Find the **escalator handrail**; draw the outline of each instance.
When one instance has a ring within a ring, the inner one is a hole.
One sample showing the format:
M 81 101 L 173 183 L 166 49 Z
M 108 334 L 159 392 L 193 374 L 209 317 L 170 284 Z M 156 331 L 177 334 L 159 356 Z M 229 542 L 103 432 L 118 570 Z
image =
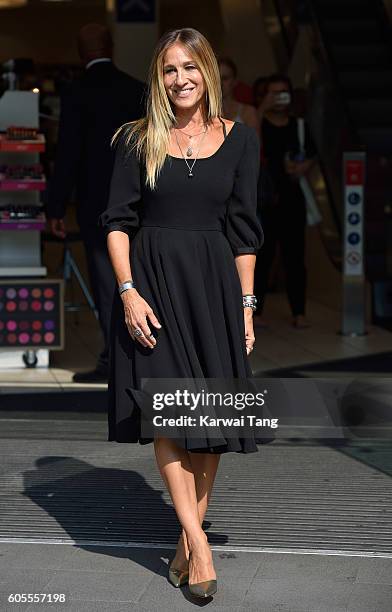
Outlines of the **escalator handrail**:
M 280 0 L 273 0 L 273 4 L 275 9 L 275 11 L 279 24 L 281 30 L 282 36 L 287 53 L 288 57 L 292 56 L 293 48 L 287 30 L 284 20 L 280 2 Z
M 328 180 L 324 162 L 322 157 L 317 150 L 317 156 L 320 169 L 323 177 L 327 192 L 333 219 L 339 236 L 342 236 L 342 226 L 335 202 L 335 198 Z M 281 9 L 280 0 L 273 0 L 274 9 L 280 25 L 282 36 L 286 49 L 288 59 L 292 54 L 293 50 L 288 33 L 287 32 Z M 293 19 L 293 13 L 289 16 Z M 318 33 L 319 37 L 321 41 L 321 35 Z

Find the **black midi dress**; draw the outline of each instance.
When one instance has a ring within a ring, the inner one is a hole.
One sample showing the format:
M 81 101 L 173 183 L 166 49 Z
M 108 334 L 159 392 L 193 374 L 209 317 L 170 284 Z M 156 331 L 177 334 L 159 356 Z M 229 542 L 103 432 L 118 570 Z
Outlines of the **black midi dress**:
M 243 254 L 256 254 L 263 242 L 263 232 L 256 213 L 258 176 L 260 164 L 259 144 L 255 131 L 242 123 L 234 123 L 219 149 L 211 156 L 196 160 L 191 178 L 184 159 L 168 155 L 158 178 L 155 191 L 146 186 L 144 165 L 126 145 L 124 135 L 118 141 L 107 210 L 100 216 L 100 222 L 106 233 L 119 229 L 129 235 L 132 277 L 140 294 L 152 308 L 162 327 L 157 330 L 149 321 L 149 326 L 158 342 L 152 350 L 131 339 L 125 323 L 122 300 L 116 291 L 113 299 L 109 378 L 108 441 L 150 443 L 153 437 L 142 437 L 140 426 L 140 391 L 142 378 L 188 378 L 219 377 L 243 379 L 253 377 L 246 349 L 241 284 L 234 257 Z M 248 434 L 242 437 L 240 430 L 238 436 L 212 441 L 207 437 L 195 439 L 181 434 L 176 441 L 181 447 L 193 452 L 237 452 L 246 453 L 258 451 L 257 445 L 266 441 Z

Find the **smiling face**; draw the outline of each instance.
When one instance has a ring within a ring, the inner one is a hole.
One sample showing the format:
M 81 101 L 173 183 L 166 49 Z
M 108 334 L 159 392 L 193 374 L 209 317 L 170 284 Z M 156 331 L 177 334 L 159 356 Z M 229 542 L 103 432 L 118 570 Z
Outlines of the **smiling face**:
M 163 61 L 163 81 L 168 97 L 178 110 L 186 110 L 197 106 L 203 99 L 205 88 L 203 77 L 195 62 L 185 47 L 179 43 L 175 43 L 166 50 Z

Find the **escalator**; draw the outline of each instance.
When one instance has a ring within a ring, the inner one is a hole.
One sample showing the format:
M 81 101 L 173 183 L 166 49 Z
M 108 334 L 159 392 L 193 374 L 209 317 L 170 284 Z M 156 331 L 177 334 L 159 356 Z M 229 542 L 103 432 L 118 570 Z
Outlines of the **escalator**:
M 390 203 L 392 199 L 392 187 L 390 179 L 392 167 L 392 77 L 392 31 L 389 17 L 382 0 L 311 0 L 310 5 L 314 22 L 323 44 L 325 60 L 329 62 L 336 81 L 336 87 L 344 108 L 349 128 L 345 144 L 357 149 L 365 148 L 368 160 L 366 223 L 366 265 L 368 280 L 381 281 L 391 276 L 392 270 L 388 269 L 388 256 L 390 225 Z
M 323 215 L 327 222 L 321 229 L 322 239 L 331 259 L 337 267 L 341 268 L 342 184 L 342 153 L 349 150 L 365 150 L 367 154 L 366 225 L 366 277 L 372 284 L 385 283 L 392 275 L 392 240 L 392 71 L 392 37 L 391 16 L 382 0 L 267 0 L 267 26 L 280 70 L 289 71 L 300 33 L 305 27 L 309 38 L 313 63 L 312 73 L 305 78 L 308 85 L 308 118 L 319 153 L 321 172 L 328 196 Z
M 378 0 L 313 0 L 311 4 L 330 59 L 333 64 L 341 91 L 347 103 L 347 109 L 353 124 L 354 132 L 359 142 L 367 146 L 369 150 L 391 152 L 392 126 L 392 119 L 390 111 L 392 102 L 392 48 L 390 43 L 391 29 L 382 2 Z

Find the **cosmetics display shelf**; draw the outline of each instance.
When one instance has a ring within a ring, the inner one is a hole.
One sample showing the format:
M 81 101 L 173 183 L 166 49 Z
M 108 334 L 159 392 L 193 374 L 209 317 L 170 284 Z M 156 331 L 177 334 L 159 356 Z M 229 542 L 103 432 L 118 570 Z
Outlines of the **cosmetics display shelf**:
M 45 151 L 46 141 L 39 128 L 39 94 L 27 91 L 6 91 L 0 98 L 0 283 L 3 294 L 0 298 L 1 305 L 0 332 L 0 368 L 27 366 L 47 367 L 49 362 L 49 343 L 35 336 L 34 350 L 24 341 L 33 334 L 32 322 L 38 319 L 32 305 L 33 299 L 20 297 L 17 292 L 17 299 L 12 298 L 11 294 L 20 289 L 25 292 L 29 289 L 29 283 L 33 283 L 37 291 L 47 274 L 47 270 L 42 261 L 41 232 L 45 227 L 44 207 L 41 202 L 41 193 L 46 187 L 44 172 L 40 160 L 40 154 Z
M 46 182 L 44 178 L 34 180 L 33 179 L 25 180 L 26 179 L 18 180 L 8 180 L 10 179 L 2 180 L 0 178 L 0 191 L 44 191 L 46 188 Z
M 45 151 L 45 138 L 43 134 L 38 134 L 36 138 L 32 139 L 9 139 L 6 134 L 0 134 L 0 152 L 17 153 L 41 153 Z
M 41 164 L 27 164 L 8 164 L 0 165 L 0 191 L 44 191 L 46 187 L 46 182 L 43 167 Z
M 11 261 L 7 261 L 7 256 L 1 258 L 0 267 L 0 277 L 9 275 L 9 270 L 17 271 L 19 267 L 22 275 L 31 267 L 31 273 L 27 276 L 34 276 L 39 269 L 41 275 L 46 275 L 46 269 L 41 265 L 40 256 L 40 232 L 45 229 L 46 221 L 42 205 L 40 201 L 40 193 L 46 189 L 46 182 L 42 167 L 39 161 L 39 154 L 45 151 L 45 137 L 34 124 L 38 119 L 37 97 L 25 97 L 23 101 L 27 109 L 27 123 L 10 119 L 8 125 L 2 125 L 0 135 L 0 230 L 3 243 L 7 235 L 7 242 L 13 247 L 8 249 Z M 25 92 L 12 92 L 17 105 Z M 6 104 L 5 113 L 12 117 L 12 98 L 10 103 Z
M 18 219 L 2 219 L 0 214 L 0 231 L 44 231 L 46 226 L 46 220 L 44 215 L 45 214 L 41 213 L 34 218 Z
M 43 191 L 46 187 L 46 183 L 42 165 L 38 163 L 32 164 L 25 164 L 6 164 L 0 165 L 0 192 L 10 192 L 8 197 L 11 201 L 15 192 Z M 19 231 L 26 231 L 30 230 L 41 231 L 45 230 L 45 218 L 42 205 L 35 203 L 25 204 L 2 201 L 0 208 L 0 231 L 6 230 Z

